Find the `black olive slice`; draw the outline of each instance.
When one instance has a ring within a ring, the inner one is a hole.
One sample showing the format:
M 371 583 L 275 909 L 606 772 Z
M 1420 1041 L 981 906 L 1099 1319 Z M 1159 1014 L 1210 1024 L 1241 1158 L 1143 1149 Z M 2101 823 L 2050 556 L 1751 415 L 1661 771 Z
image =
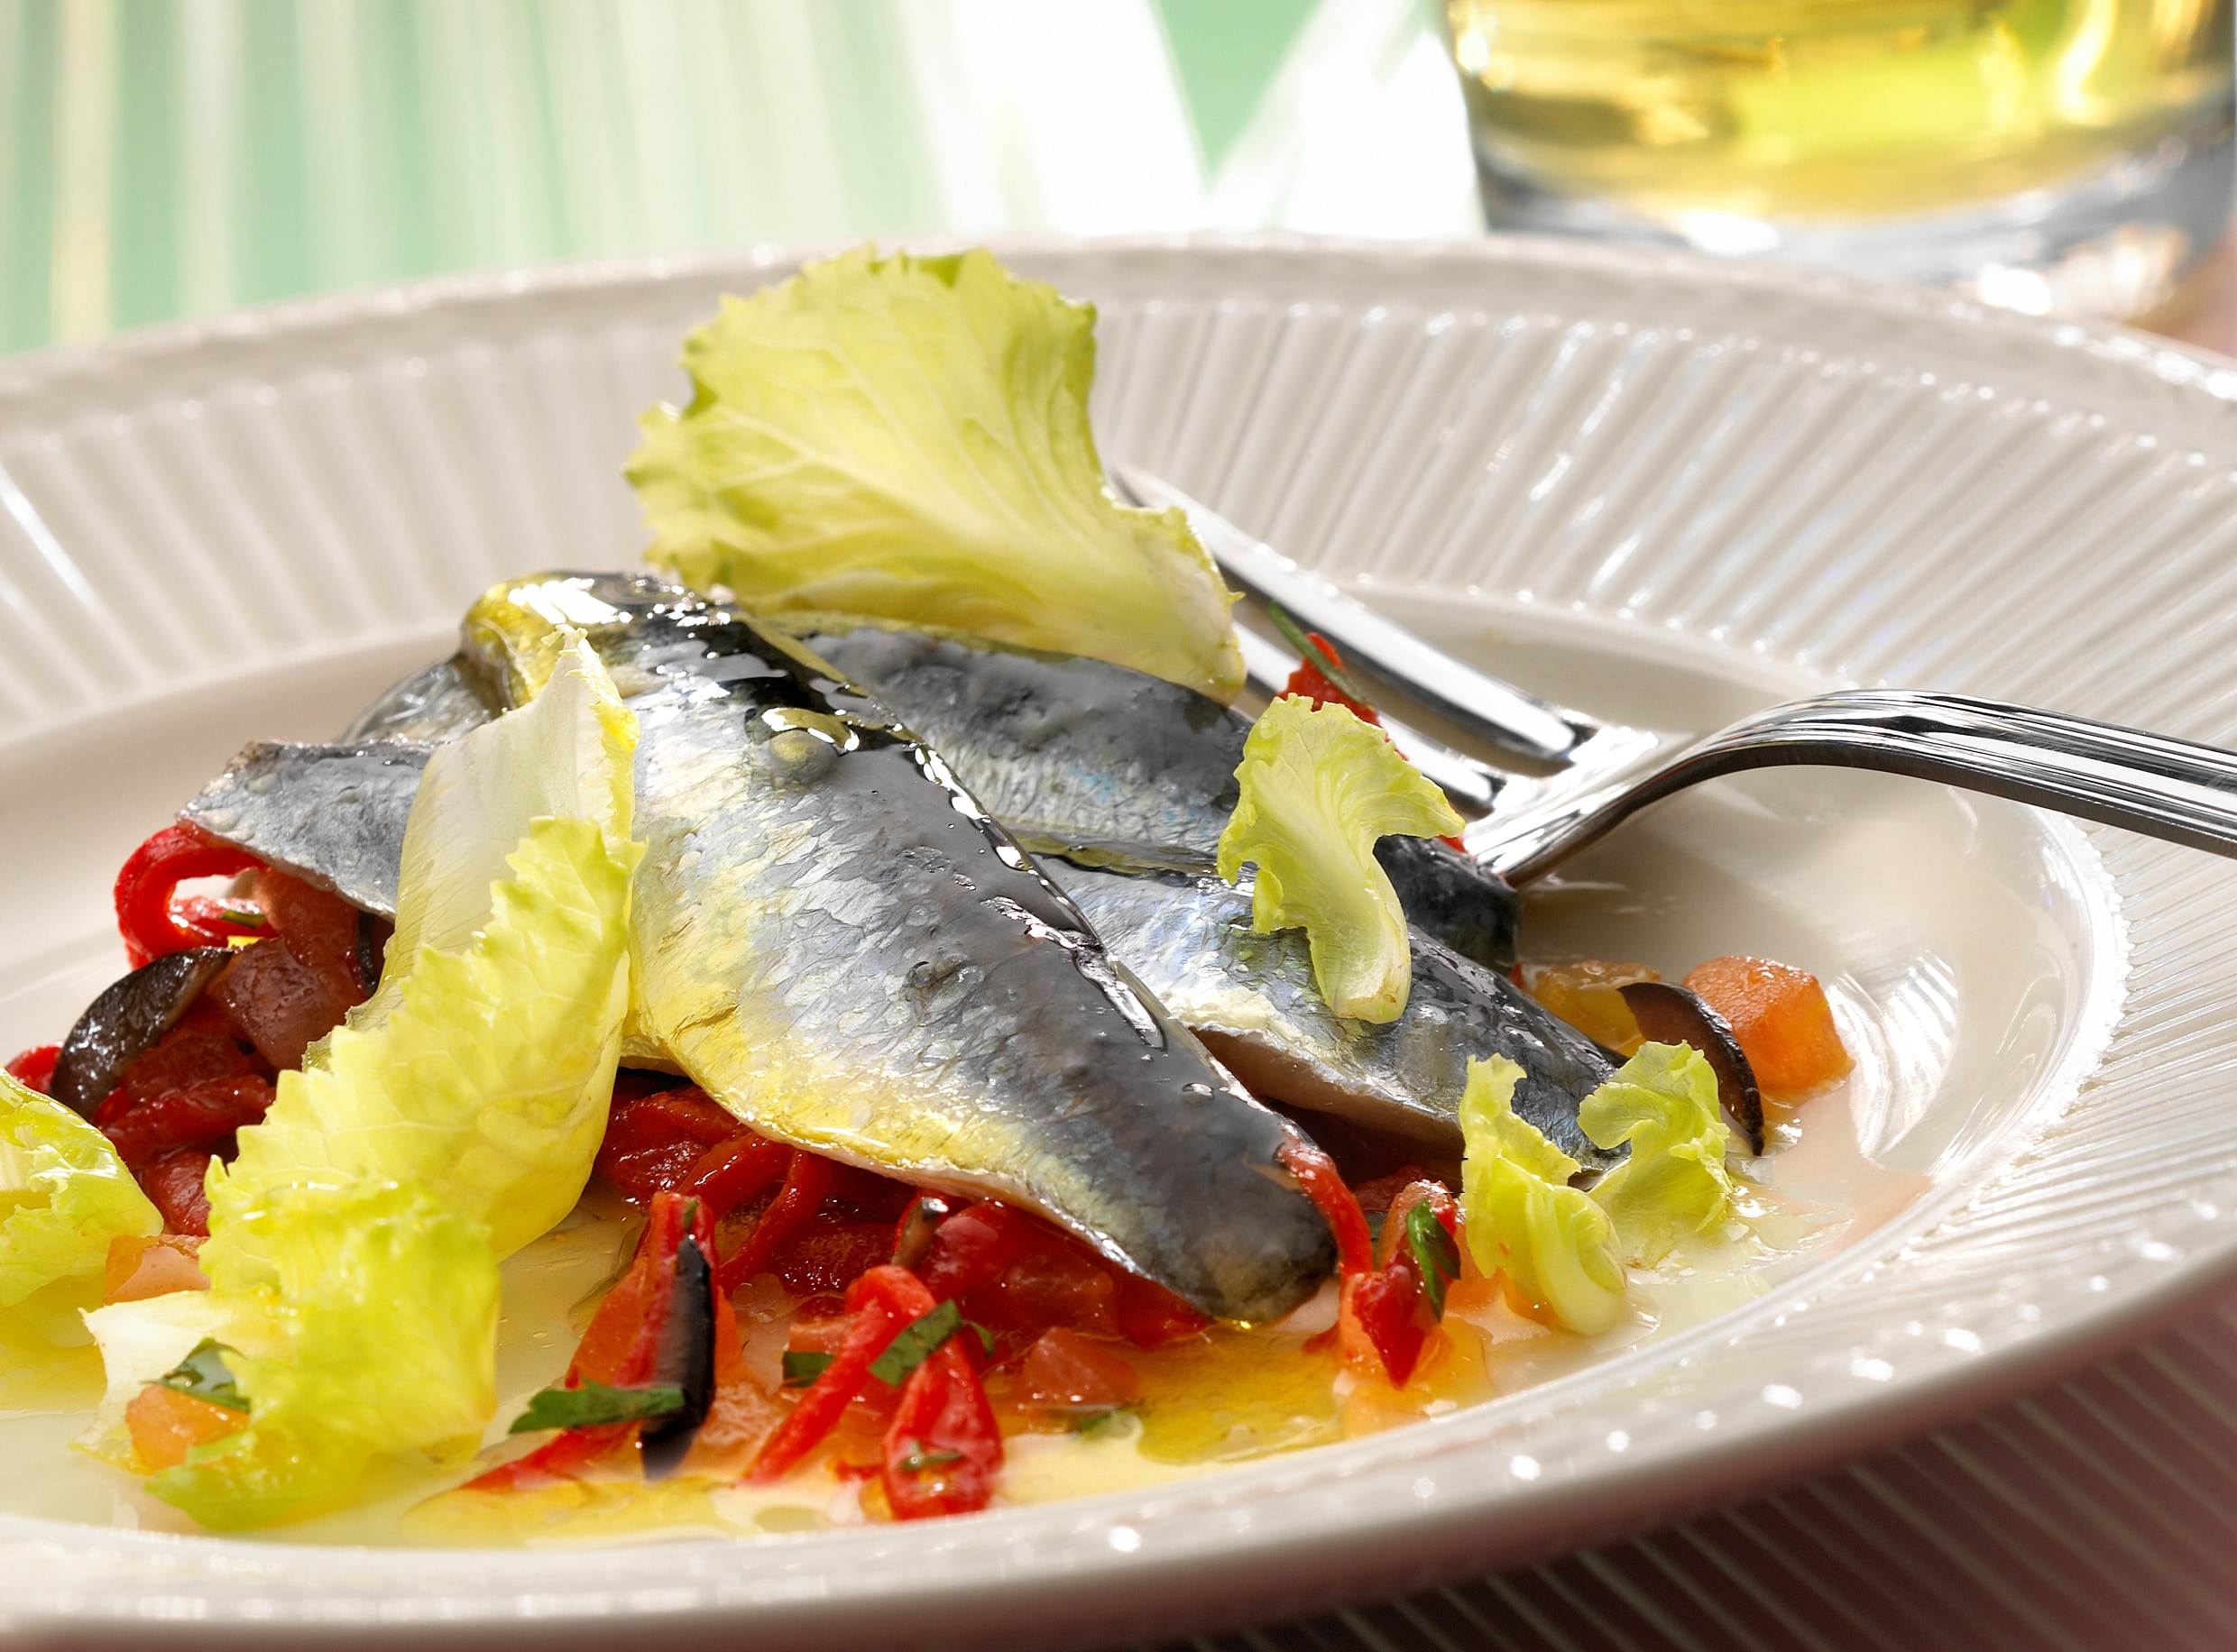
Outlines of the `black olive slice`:
M 1764 1119 L 1760 1092 L 1750 1065 L 1727 1023 L 1699 996 L 1687 988 L 1664 982 L 1636 982 L 1619 989 L 1648 1042 L 1686 1044 L 1702 1052 L 1716 1075 L 1723 1110 L 1745 1138 L 1752 1154 L 1764 1152 Z
M 64 1041 L 48 1088 L 51 1097 L 88 1118 L 118 1082 L 125 1068 L 167 1033 L 234 956 L 229 948 L 191 949 L 158 958 L 112 984 L 83 1013 Z
M 715 1385 L 715 1326 L 713 1272 L 696 1241 L 687 1234 L 679 1244 L 674 1266 L 671 1294 L 662 1327 L 660 1345 L 649 1381 L 652 1385 L 673 1385 L 683 1390 L 683 1407 L 644 1423 L 640 1436 L 643 1471 L 649 1479 L 665 1478 L 677 1470 L 711 1407 Z

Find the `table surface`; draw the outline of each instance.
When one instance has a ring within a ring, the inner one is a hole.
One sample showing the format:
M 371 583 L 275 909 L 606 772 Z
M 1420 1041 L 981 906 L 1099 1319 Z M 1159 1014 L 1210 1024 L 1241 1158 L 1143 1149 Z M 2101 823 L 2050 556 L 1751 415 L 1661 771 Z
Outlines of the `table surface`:
M 388 0 L 0 0 L 0 350 L 20 349 L 308 292 L 460 270 L 744 242 L 953 231 L 1263 228 L 1413 236 L 1480 233 L 1459 99 L 1425 0 L 594 0 L 562 7 L 471 0 L 411 6 Z M 2237 1293 L 2169 1333 L 2024 1399 L 1807 1482 L 1533 1566 L 1352 1611 L 1198 1640 L 1201 1648 L 1512 1648 L 1515 1652 L 1646 1652 L 1651 1648 L 2228 1647 L 2237 1629 Z M 2237 355 L 2237 238 L 2142 326 Z

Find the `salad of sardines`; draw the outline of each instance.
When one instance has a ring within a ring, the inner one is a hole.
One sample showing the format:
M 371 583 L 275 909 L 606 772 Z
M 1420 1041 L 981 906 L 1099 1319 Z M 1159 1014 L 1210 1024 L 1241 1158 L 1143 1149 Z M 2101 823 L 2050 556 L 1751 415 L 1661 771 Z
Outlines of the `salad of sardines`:
M 456 652 L 383 692 L 331 745 L 252 744 L 130 857 L 114 891 L 129 971 L 0 1078 L 0 1447 L 11 1479 L 104 1480 L 132 1523 L 359 1541 L 488 1543 L 779 1531 L 941 1516 L 1142 1484 L 1436 1417 L 1625 1350 L 1760 1292 L 1766 1274 L 1855 1221 L 1837 1152 L 1799 1198 L 1772 1170 L 1810 1147 L 1853 1063 L 1826 991 L 1791 963 L 1722 956 L 1673 982 L 1621 959 L 1533 959 L 1515 893 L 1468 858 L 1452 803 L 1395 749 L 1333 647 L 1292 629 L 1303 665 L 1253 718 L 1225 584 L 1179 512 L 1124 509 L 1109 494 L 1088 421 L 1094 313 L 975 252 L 924 259 L 858 250 L 723 307 L 684 343 L 690 402 L 648 411 L 627 469 L 652 536 L 645 572 L 525 571 L 471 603 Z

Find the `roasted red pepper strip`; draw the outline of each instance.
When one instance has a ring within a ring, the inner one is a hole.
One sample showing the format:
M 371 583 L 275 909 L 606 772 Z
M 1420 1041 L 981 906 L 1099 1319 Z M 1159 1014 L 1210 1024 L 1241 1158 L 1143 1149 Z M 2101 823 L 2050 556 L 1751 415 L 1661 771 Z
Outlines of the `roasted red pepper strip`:
M 656 1197 L 633 1267 L 599 1308 L 571 1363 L 563 1385 L 576 1388 L 588 1380 L 622 1388 L 643 1385 L 655 1376 L 677 1277 L 677 1255 L 686 1236 L 694 1238 L 706 1255 L 713 1254 L 713 1220 L 704 1201 L 664 1192 Z M 633 1442 L 642 1425 L 633 1422 L 565 1430 L 542 1446 L 467 1482 L 466 1489 L 483 1491 L 523 1490 L 575 1477 Z
M 781 1190 L 741 1247 L 721 1263 L 717 1277 L 717 1294 L 724 1299 L 767 1270 L 781 1244 L 789 1234 L 815 1216 L 831 1188 L 832 1171 L 830 1162 L 814 1154 L 794 1151 Z
M 843 1302 L 852 1320 L 846 1342 L 760 1450 L 749 1478 L 752 1483 L 768 1484 L 778 1480 L 806 1457 L 834 1426 L 868 1376 L 869 1367 L 899 1331 L 938 1305 L 922 1282 L 906 1270 L 888 1264 L 869 1270 L 851 1284 Z
M 42 1095 L 47 1094 L 60 1051 L 60 1046 L 49 1044 L 25 1050 L 5 1064 L 6 1072 L 28 1088 Z
M 174 824 L 156 832 L 135 849 L 120 872 L 113 892 L 118 923 L 132 967 L 139 968 L 157 957 L 196 947 L 226 945 L 232 936 L 261 933 L 260 925 L 228 922 L 219 904 L 201 896 L 173 902 L 179 883 L 205 876 L 235 875 L 263 864 L 244 851 L 204 837 L 187 826 Z
M 700 1199 L 717 1220 L 761 1191 L 769 1183 L 786 1173 L 795 1151 L 747 1132 L 708 1149 L 690 1165 L 677 1191 Z
M 1339 1271 L 1348 1276 L 1363 1275 L 1374 1270 L 1374 1252 L 1371 1234 L 1357 1198 L 1342 1180 L 1332 1160 L 1322 1150 L 1302 1136 L 1293 1135 L 1277 1154 L 1283 1163 L 1296 1178 L 1330 1227 L 1338 1245 Z

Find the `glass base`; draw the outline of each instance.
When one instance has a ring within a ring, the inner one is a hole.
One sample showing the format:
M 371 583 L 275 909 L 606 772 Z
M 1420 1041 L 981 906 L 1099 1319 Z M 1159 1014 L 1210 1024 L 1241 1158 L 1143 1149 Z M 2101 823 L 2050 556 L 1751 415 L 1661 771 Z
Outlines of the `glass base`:
M 2223 106 L 2186 131 L 2102 170 L 2059 185 L 1927 216 L 1837 220 L 1781 220 L 1702 210 L 1652 218 L 1605 199 L 1563 196 L 1502 168 L 1478 146 L 1478 167 L 1487 219 L 1492 228 L 1684 245 L 1714 254 L 1753 258 L 1958 289 L 1992 304 L 2028 313 L 2126 318 L 2165 303 L 2185 273 L 2223 235 L 2237 197 L 2237 151 L 2229 108 Z

